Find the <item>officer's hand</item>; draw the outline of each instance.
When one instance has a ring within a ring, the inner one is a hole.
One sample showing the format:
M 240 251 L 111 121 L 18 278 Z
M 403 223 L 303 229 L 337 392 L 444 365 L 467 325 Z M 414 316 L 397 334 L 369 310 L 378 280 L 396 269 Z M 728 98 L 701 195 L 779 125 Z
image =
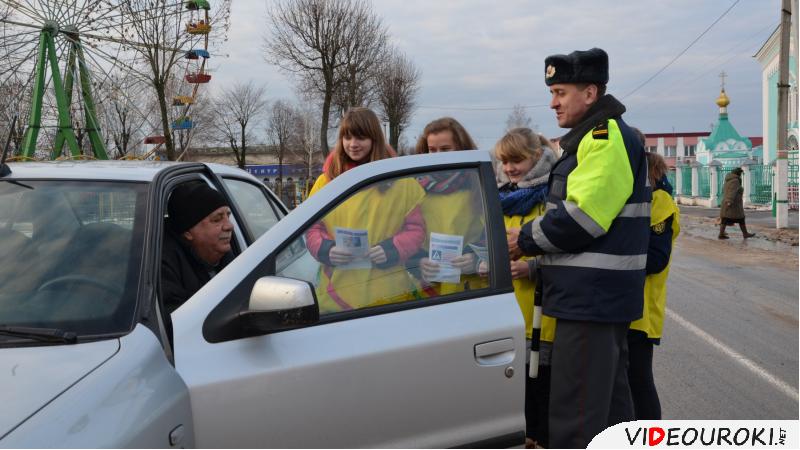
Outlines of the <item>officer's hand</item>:
M 467 274 L 474 273 L 475 269 L 475 262 L 476 262 L 474 253 L 468 253 L 452 259 L 451 262 L 452 265 L 460 270 L 462 274 Z
M 345 249 L 342 249 L 337 246 L 333 246 L 330 250 L 329 255 L 330 262 L 334 265 L 343 265 L 349 263 L 353 258 L 352 253 Z
M 432 278 L 438 274 L 439 270 L 439 264 L 432 261 L 428 258 L 422 258 L 420 261 L 420 266 L 422 275 L 424 280 L 428 280 Z
M 508 247 L 509 255 L 512 261 L 517 260 L 523 255 L 517 244 L 520 232 L 520 228 L 512 228 L 507 230 L 507 235 Z
M 387 257 L 385 251 L 380 245 L 372 247 L 369 251 L 368 254 L 373 264 L 382 264 L 387 261 Z
M 512 279 L 529 279 L 529 266 L 527 261 L 518 260 L 516 261 L 511 261 L 510 264 Z

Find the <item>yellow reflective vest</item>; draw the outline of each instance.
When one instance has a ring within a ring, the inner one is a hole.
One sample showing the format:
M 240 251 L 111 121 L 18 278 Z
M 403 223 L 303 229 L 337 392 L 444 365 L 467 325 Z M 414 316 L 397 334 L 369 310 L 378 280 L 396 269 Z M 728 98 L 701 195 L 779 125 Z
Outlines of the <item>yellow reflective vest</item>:
M 394 236 L 402 227 L 406 217 L 410 213 L 419 205 L 424 195 L 424 190 L 414 178 L 405 178 L 361 190 L 331 210 L 322 220 L 329 234 L 333 237 L 335 228 L 367 229 L 370 248 Z M 335 266 L 321 265 L 320 282 L 316 291 L 321 314 L 392 303 L 412 299 L 414 287 L 402 263 L 386 269 L 381 269 L 374 266 L 368 269 L 339 269 Z M 310 195 L 314 194 L 330 180 L 323 174 L 318 179 L 311 191 Z
M 671 254 L 670 262 L 661 273 L 647 275 L 645 280 L 644 295 L 644 305 L 642 318 L 631 323 L 630 328 L 645 332 L 650 339 L 661 339 L 663 327 L 667 292 L 667 280 L 671 263 Z M 680 232 L 680 226 L 679 222 L 680 214 L 677 206 L 670 195 L 665 190 L 655 190 L 653 194 L 651 206 L 651 227 L 657 226 L 672 216 L 672 245 Z
M 482 202 L 475 198 L 476 194 L 472 189 L 467 188 L 450 193 L 443 194 L 427 193 L 422 201 L 421 210 L 426 226 L 426 237 L 423 248 L 428 250 L 430 241 L 430 232 L 463 236 L 464 251 L 468 249 L 468 244 L 477 243 L 481 240 L 485 226 L 483 219 Z M 488 279 L 475 274 L 461 275 L 460 283 L 432 283 L 429 289 L 420 289 L 421 294 L 426 297 L 451 294 L 468 289 L 472 290 L 488 287 Z
M 532 337 L 535 283 L 527 279 L 514 279 L 512 282 L 514 288 L 514 292 L 525 321 L 526 337 L 531 340 Z M 520 228 L 523 224 L 531 221 L 535 218 L 543 215 L 545 210 L 545 205 L 540 203 L 524 216 L 518 215 L 510 216 L 504 215 L 504 221 L 506 229 L 515 228 Z M 556 318 L 542 314 L 540 341 L 553 342 L 556 323 Z M 527 261 L 531 257 L 521 257 L 522 260 Z

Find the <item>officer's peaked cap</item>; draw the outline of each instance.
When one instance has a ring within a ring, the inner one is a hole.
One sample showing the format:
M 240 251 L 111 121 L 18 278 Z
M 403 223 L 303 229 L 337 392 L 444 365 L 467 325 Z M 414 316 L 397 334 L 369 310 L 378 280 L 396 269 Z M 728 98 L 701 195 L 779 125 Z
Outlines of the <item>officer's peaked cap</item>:
M 585 51 L 574 51 L 567 55 L 560 54 L 548 56 L 545 60 L 545 81 L 547 86 L 563 83 L 582 83 L 607 84 L 609 79 L 609 65 L 607 52 L 599 48 L 593 48 Z

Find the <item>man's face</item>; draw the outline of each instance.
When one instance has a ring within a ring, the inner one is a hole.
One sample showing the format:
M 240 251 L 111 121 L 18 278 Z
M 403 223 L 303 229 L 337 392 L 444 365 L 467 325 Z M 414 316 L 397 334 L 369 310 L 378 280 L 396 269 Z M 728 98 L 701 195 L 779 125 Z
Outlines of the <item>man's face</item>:
M 593 85 L 580 86 L 575 84 L 554 84 L 550 86 L 550 92 L 552 97 L 550 104 L 550 108 L 555 110 L 559 127 L 564 128 L 572 128 L 578 124 L 593 103 L 595 102 L 597 94 L 597 88 Z
M 231 241 L 233 226 L 230 220 L 231 212 L 229 206 L 222 206 L 214 211 L 187 231 L 184 232 L 184 236 L 199 257 L 211 265 L 217 264 L 224 255 L 231 250 Z

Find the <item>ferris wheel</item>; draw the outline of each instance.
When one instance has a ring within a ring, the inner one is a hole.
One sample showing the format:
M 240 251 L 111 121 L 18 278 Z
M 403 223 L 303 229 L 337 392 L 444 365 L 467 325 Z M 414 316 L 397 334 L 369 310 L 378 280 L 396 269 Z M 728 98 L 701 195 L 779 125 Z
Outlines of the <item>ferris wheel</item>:
M 12 108 L 27 124 L 19 146 L 22 158 L 62 157 L 65 153 L 74 158 L 86 156 L 107 160 L 109 153 L 102 126 L 116 113 L 121 117 L 120 111 L 141 117 L 148 135 L 138 139 L 147 144 L 164 143 L 166 133 L 191 133 L 195 125 L 191 118 L 191 109 L 198 97 L 201 87 L 210 81 L 208 60 L 224 39 L 229 26 L 230 0 L 217 0 L 213 11 L 209 0 L 0 0 L 0 95 L 7 99 L 0 107 Z M 160 75 L 168 84 L 157 93 L 150 83 Z M 164 108 L 158 108 L 158 101 L 167 102 L 166 117 L 162 119 Z

